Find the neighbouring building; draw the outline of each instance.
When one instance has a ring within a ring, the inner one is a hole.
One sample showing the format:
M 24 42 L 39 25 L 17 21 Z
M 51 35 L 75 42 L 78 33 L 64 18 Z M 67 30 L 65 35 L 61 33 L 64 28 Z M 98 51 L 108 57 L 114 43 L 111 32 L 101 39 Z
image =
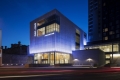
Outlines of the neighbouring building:
M 57 10 L 55 9 L 38 18 L 30 22 L 30 54 L 34 54 L 34 64 L 48 64 L 52 65 L 59 64 L 71 64 L 73 62 L 74 56 L 72 55 L 72 51 L 79 50 L 84 50 L 84 46 L 86 43 L 86 37 L 87 37 L 86 33 L 72 22 Z
M 20 41 L 17 43 L 13 44 L 12 43 L 10 48 L 6 47 L 8 46 L 3 46 L 1 47 L 3 51 L 3 54 L 6 54 L 4 53 L 9 54 L 14 54 L 25 55 L 29 54 L 29 46 L 27 45 L 22 45 Z
M 28 64 L 33 63 L 33 55 L 29 55 L 29 46 L 27 45 L 22 45 L 20 41 L 16 44 L 11 44 L 11 46 L 9 49 L 7 46 L 3 46 L 1 47 L 2 49 L 2 64 L 5 65 L 22 65 L 20 64 L 24 65 L 22 64 Z
M 105 58 L 106 62 L 106 64 L 110 63 L 113 64 L 120 65 L 120 7 L 119 3 L 120 5 L 120 0 L 88 0 L 88 10 L 89 8 L 88 13 L 88 42 L 86 46 L 85 45 L 85 49 L 98 49 L 98 48 L 105 52 L 106 56 Z

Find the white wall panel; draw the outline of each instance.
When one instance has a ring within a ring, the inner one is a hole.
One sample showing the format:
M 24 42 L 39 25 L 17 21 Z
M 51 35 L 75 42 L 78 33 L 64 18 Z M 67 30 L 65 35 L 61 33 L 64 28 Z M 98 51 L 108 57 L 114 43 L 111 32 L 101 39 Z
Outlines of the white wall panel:
M 53 51 L 58 51 L 68 53 L 72 53 L 73 50 L 75 50 L 75 34 L 76 28 L 80 30 L 80 49 L 84 49 L 83 40 L 84 32 L 73 23 L 60 13 L 58 11 L 54 10 L 46 14 L 41 17 L 36 19 L 37 20 L 32 21 L 30 25 L 31 25 L 30 28 L 30 53 L 48 52 Z M 60 16 L 60 32 L 54 32 L 54 34 L 47 36 L 44 35 L 39 37 L 35 37 L 34 34 L 34 23 L 35 23 L 42 19 L 49 17 L 49 16 L 53 14 L 56 14 Z

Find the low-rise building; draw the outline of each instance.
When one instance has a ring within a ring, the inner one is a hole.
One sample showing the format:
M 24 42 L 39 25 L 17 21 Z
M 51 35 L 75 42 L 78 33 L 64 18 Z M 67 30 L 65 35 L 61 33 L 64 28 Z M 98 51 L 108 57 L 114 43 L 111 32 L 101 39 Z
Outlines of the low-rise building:
M 9 49 L 7 46 L 3 47 L 5 46 L 0 47 L 2 48 L 2 64 L 5 65 L 20 65 L 33 63 L 33 55 L 29 55 L 29 46 L 27 45 L 22 45 L 21 42 L 18 42 L 18 44 L 11 44 L 11 46 Z

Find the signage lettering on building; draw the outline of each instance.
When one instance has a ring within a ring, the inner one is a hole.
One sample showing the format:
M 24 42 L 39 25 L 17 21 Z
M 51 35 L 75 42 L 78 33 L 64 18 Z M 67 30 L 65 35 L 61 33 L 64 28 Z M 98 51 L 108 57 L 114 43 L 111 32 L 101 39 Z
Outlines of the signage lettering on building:
M 36 23 L 34 23 L 34 36 L 36 36 Z

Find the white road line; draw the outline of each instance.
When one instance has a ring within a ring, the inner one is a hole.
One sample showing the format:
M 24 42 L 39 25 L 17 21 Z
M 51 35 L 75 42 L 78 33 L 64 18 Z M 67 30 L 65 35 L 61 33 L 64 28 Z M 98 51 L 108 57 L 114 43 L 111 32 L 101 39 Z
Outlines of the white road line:
M 11 78 L 24 77 L 36 77 L 43 76 L 47 76 L 58 75 L 62 75 L 60 74 L 45 74 L 43 75 L 28 75 L 16 76 L 0 76 L 0 78 Z

